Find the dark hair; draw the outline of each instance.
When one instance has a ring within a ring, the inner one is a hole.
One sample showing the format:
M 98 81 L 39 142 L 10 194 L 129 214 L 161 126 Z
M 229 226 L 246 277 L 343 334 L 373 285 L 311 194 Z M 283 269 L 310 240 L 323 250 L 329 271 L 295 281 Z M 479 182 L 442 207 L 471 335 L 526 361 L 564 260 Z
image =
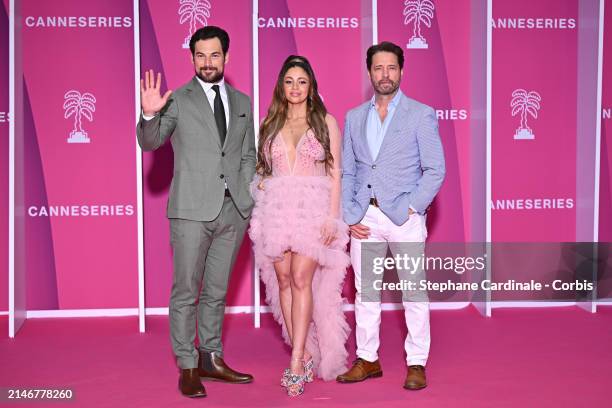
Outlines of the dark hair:
M 400 69 L 403 69 L 404 61 L 404 56 L 402 48 L 393 43 L 386 41 L 377 44 L 372 46 L 368 48 L 367 53 L 366 63 L 368 71 L 370 71 L 372 64 L 372 60 L 374 55 L 379 52 L 389 52 L 395 54 L 397 58 Z
M 315 137 L 323 148 L 325 155 L 323 161 L 328 171 L 333 164 L 333 158 L 331 154 L 329 132 L 326 121 L 327 110 L 318 92 L 318 86 L 313 69 L 308 60 L 304 56 L 290 55 L 284 62 L 278 75 L 271 102 L 267 115 L 260 127 L 256 170 L 260 175 L 269 176 L 272 172 L 271 160 L 272 156 L 272 144 L 287 120 L 288 103 L 284 91 L 284 79 L 288 70 L 294 67 L 300 67 L 305 71 L 310 80 L 310 87 L 307 102 L 307 122 Z
M 192 55 L 194 55 L 195 51 L 195 43 L 200 40 L 204 40 L 208 39 L 217 38 L 220 40 L 222 48 L 224 55 L 228 52 L 230 43 L 230 39 L 228 33 L 220 27 L 214 26 L 207 26 L 197 30 L 192 36 L 190 40 L 189 45 Z

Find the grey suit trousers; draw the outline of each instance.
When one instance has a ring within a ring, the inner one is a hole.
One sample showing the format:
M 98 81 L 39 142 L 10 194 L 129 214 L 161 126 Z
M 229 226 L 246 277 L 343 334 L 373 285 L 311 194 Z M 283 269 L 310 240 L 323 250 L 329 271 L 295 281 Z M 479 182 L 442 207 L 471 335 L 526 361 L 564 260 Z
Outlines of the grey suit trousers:
M 198 367 L 198 352 L 194 344 L 197 324 L 200 350 L 222 354 L 222 344 L 221 339 L 228 281 L 249 220 L 241 216 L 231 198 L 225 197 L 222 208 L 218 216 L 213 221 L 196 221 L 181 219 L 170 219 L 171 236 L 174 270 L 169 312 L 171 340 L 174 353 L 177 359 L 178 366 L 182 369 Z

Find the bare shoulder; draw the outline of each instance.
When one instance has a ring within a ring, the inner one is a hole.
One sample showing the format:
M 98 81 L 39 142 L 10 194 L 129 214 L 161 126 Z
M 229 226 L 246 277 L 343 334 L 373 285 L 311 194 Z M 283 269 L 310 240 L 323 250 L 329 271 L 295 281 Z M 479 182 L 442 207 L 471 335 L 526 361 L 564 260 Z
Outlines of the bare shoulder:
M 338 125 L 337 121 L 334 116 L 328 113 L 327 112 L 325 119 L 326 123 L 329 128 L 333 128 L 338 127 Z

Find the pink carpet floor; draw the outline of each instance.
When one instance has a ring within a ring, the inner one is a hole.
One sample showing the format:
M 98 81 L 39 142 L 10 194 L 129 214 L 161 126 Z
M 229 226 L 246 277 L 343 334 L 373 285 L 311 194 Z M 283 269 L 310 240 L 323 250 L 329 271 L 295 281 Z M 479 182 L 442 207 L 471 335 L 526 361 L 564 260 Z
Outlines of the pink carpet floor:
M 232 367 L 255 374 L 255 383 L 245 385 L 205 382 L 208 398 L 193 400 L 182 397 L 177 390 L 177 373 L 171 353 L 167 317 L 151 317 L 147 319 L 147 334 L 138 334 L 136 318 L 29 319 L 15 339 L 0 338 L 0 387 L 68 387 L 74 390 L 75 400 L 65 403 L 20 403 L 13 406 L 52 407 L 197 407 L 454 407 L 612 407 L 612 307 L 600 307 L 598 314 L 589 314 L 574 307 L 548 309 L 496 309 L 492 319 L 483 318 L 472 309 L 432 312 L 432 348 L 427 370 L 429 387 L 416 393 L 402 389 L 406 370 L 402 345 L 405 333 L 400 312 L 384 312 L 380 355 L 384 377 L 355 384 L 337 384 L 318 380 L 308 385 L 303 396 L 291 399 L 284 394 L 278 383 L 281 372 L 289 361 L 289 351 L 281 342 L 278 328 L 269 314 L 262 315 L 262 329 L 253 329 L 251 315 L 227 315 L 224 332 L 226 360 Z M 352 359 L 354 355 L 354 337 L 352 333 L 348 346 Z M 7 317 L 0 317 L 0 327 L 6 334 Z M 348 313 L 349 321 L 354 325 L 354 316 Z

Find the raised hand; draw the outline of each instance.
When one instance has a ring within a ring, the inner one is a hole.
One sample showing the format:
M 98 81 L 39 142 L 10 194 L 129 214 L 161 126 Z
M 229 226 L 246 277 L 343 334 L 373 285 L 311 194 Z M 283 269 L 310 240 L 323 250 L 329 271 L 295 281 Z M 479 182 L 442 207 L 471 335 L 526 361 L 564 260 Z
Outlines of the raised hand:
M 160 93 L 161 79 L 161 73 L 157 73 L 157 79 L 155 82 L 155 75 L 153 70 L 145 71 L 145 78 L 140 80 L 141 96 L 141 104 L 144 115 L 153 116 L 163 108 L 167 102 L 170 95 L 173 91 L 169 90 L 162 97 Z

